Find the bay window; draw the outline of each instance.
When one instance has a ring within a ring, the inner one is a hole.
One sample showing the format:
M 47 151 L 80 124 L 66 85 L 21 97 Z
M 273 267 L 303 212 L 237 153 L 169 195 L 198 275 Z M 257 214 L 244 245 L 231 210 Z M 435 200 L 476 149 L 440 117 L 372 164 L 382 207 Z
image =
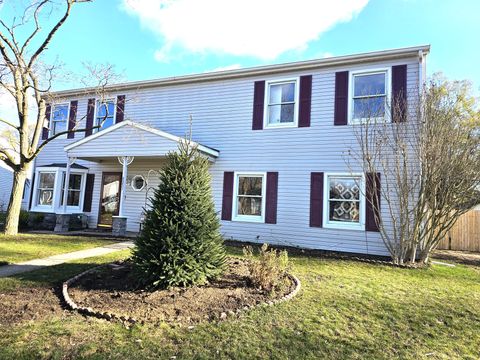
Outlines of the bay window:
M 288 79 L 290 80 L 274 81 L 268 81 L 267 83 L 265 117 L 266 121 L 265 128 L 274 127 L 283 127 L 296 126 L 298 114 L 298 83 L 297 79 Z
M 324 227 L 355 229 L 364 229 L 364 224 L 365 201 L 364 198 L 364 181 L 362 175 L 332 174 L 327 174 L 324 198 Z
M 390 95 L 390 72 L 387 68 L 382 70 L 368 71 L 357 71 L 351 73 L 350 84 L 350 105 L 349 109 L 350 115 L 350 122 L 361 122 L 385 120 L 388 116 L 388 103 Z
M 239 173 L 235 175 L 234 198 L 234 220 L 247 221 L 264 222 L 265 203 L 265 173 Z
M 65 182 L 65 178 L 66 168 L 57 166 L 43 166 L 36 169 L 34 181 L 33 196 L 32 211 L 58 213 L 63 212 L 63 205 Z M 67 203 L 67 213 L 74 213 L 82 211 L 85 190 L 86 176 L 88 169 L 82 166 L 71 167 L 70 177 L 68 182 Z

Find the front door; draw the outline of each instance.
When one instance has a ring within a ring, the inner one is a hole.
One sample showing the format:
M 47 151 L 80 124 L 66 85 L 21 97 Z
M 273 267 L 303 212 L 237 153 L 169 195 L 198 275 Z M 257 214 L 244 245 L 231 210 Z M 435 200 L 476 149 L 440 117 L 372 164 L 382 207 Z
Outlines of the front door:
M 121 186 L 122 173 L 103 173 L 102 179 L 102 183 L 100 201 L 100 210 L 98 226 L 101 227 L 112 227 L 112 216 L 117 216 L 119 212 L 119 206 Z

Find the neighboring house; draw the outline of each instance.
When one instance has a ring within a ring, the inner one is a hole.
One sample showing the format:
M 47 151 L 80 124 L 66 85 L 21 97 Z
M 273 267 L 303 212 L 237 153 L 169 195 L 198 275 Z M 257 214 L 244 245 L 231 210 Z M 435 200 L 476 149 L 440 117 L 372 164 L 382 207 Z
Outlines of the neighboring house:
M 13 173 L 11 169 L 6 165 L 0 161 L 0 212 L 6 211 L 9 203 L 12 188 L 13 180 Z M 30 179 L 27 179 L 23 196 L 22 205 L 22 209 L 28 209 L 29 201 L 28 197 L 30 193 L 29 188 L 30 183 Z
M 70 134 L 67 138 L 54 140 L 44 148 L 36 162 L 31 211 L 57 214 L 57 229 L 62 229 L 63 214 L 87 214 L 89 227 L 113 227 L 115 232 L 139 231 L 151 189 L 159 185 L 155 170 L 161 169 L 167 153 L 176 150 L 178 141 L 189 133 L 189 117 L 193 117 L 192 138 L 198 145 L 200 152 L 211 159 L 213 196 L 221 221 L 221 230 L 225 238 L 243 241 L 263 242 L 311 248 L 372 254 L 388 254 L 376 228 L 372 206 L 365 200 L 364 189 L 371 176 L 362 173 L 360 166 L 352 170 L 345 161 L 346 149 L 357 145 L 351 124 L 361 122 L 358 95 L 364 95 L 377 104 L 389 104 L 394 94 L 418 94 L 425 72 L 425 57 L 429 51 L 429 46 L 407 48 L 300 62 L 113 85 L 108 89 L 111 95 L 101 103 L 89 89 L 68 90 L 55 93 L 62 101 L 48 106 L 47 113 L 50 128 L 44 128 L 44 137 L 75 125 L 79 128 L 90 128 L 103 119 L 102 130 Z M 70 174 L 68 190 L 62 189 L 66 171 Z

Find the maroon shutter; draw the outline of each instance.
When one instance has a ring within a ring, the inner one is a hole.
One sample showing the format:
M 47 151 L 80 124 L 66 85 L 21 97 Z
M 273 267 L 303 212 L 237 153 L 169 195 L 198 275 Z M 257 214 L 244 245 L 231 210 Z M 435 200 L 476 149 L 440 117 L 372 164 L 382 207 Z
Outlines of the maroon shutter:
M 277 224 L 277 209 L 278 187 L 278 172 L 267 172 L 266 195 L 266 206 L 265 219 L 265 223 L 273 224 Z
M 76 123 L 76 119 L 77 111 L 78 101 L 74 100 L 76 101 L 71 101 L 70 106 L 68 129 L 70 131 L 74 130 Z M 68 139 L 72 139 L 76 136 L 74 132 L 69 132 L 67 136 Z
M 252 130 L 259 130 L 263 129 L 264 104 L 265 88 L 265 81 L 256 81 L 254 85 L 254 90 L 253 111 Z
M 125 95 L 119 95 L 118 97 L 117 95 L 116 110 L 116 116 L 115 123 L 119 123 L 123 121 L 124 119 L 124 115 L 125 99 Z
M 380 192 L 381 186 L 380 182 L 381 178 L 380 173 L 366 173 L 366 208 L 365 231 L 379 231 L 377 223 L 375 219 L 376 215 L 380 220 Z
M 299 114 L 298 127 L 309 127 L 311 118 L 311 105 L 312 83 L 312 76 L 310 75 L 300 76 L 299 110 Z
M 94 122 L 95 102 L 95 98 L 90 98 L 92 99 L 88 99 L 87 111 L 86 120 L 86 126 L 85 137 L 92 135 L 92 127 L 94 126 L 93 122 Z
M 395 122 L 404 122 L 406 119 L 407 93 L 407 65 L 398 65 L 392 67 L 392 110 L 393 114 L 392 121 Z
M 348 125 L 348 80 L 349 74 L 347 70 L 342 72 L 336 72 L 335 77 L 335 92 L 334 115 L 334 125 Z
M 323 209 L 324 187 L 324 172 L 312 172 L 311 175 L 310 205 L 310 227 L 323 227 Z
M 232 218 L 233 191 L 234 172 L 224 172 L 223 192 L 222 205 L 222 209 L 221 220 L 231 220 Z
M 30 191 L 29 206 L 28 208 L 31 212 L 33 200 L 34 187 L 35 179 L 35 172 L 34 170 L 32 177 L 32 179 L 30 183 Z
M 83 212 L 91 212 L 92 202 L 94 184 L 95 174 L 87 174 L 85 189 L 85 193 L 83 207 Z
M 42 130 L 42 140 L 44 140 L 48 139 L 49 133 L 50 123 L 51 109 L 51 105 L 47 103 L 46 108 L 45 117 L 47 126 L 46 127 L 44 126 Z

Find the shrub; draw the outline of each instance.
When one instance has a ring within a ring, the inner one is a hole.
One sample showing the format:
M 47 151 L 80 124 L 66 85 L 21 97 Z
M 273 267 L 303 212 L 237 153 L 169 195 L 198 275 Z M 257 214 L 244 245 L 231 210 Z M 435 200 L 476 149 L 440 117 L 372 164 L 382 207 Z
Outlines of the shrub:
M 226 255 L 219 229 L 219 223 L 212 198 L 208 160 L 186 142 L 180 144 L 178 152 L 168 154 L 167 163 L 160 173 L 160 183 L 151 200 L 151 208 L 146 210 L 145 221 L 142 231 L 135 241 L 135 247 L 133 251 L 133 260 L 140 285 L 151 289 L 202 284 L 220 275 L 224 267 Z
M 250 274 L 250 279 L 253 286 L 267 291 L 274 292 L 283 286 L 286 274 L 289 269 L 289 263 L 288 254 L 286 250 L 278 251 L 274 249 L 269 250 L 267 244 L 264 244 L 260 247 L 257 259 L 251 246 L 244 247 L 243 252 L 249 261 L 248 266 Z

